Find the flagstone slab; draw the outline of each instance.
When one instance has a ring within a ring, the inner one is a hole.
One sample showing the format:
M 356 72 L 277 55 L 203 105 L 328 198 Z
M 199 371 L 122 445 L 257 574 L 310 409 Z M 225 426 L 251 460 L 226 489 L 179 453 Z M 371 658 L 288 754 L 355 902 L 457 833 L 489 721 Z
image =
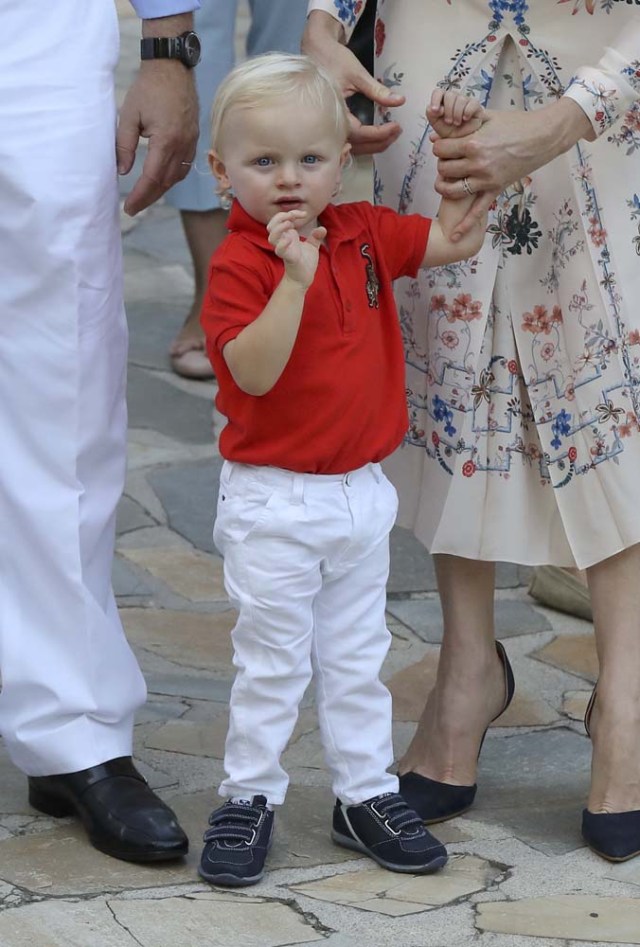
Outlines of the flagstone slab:
M 131 365 L 163 370 L 170 369 L 169 348 L 182 325 L 190 304 L 190 296 L 193 292 L 193 281 L 181 265 L 174 264 L 127 274 L 125 286 L 127 297 L 126 305 L 130 331 L 130 344 L 129 361 Z M 158 283 L 152 296 L 149 292 L 149 278 Z
M 0 916 L 0 943 L 5 947 L 137 947 L 189 947 L 195 944 L 205 944 L 209 947 L 228 947 L 231 943 L 246 947 L 278 947 L 300 945 L 324 939 L 304 917 L 285 904 L 247 897 L 240 898 L 215 892 L 190 896 L 155 899 L 68 901 L 53 901 L 26 905 L 4 911 Z
M 232 685 L 232 679 L 224 680 L 214 677 L 210 674 L 171 674 L 161 673 L 145 670 L 145 676 L 148 692 L 154 694 L 215 702 L 228 704 Z
M 325 940 L 323 934 L 316 930 L 305 916 L 286 904 L 214 892 L 182 898 L 176 897 L 157 900 L 111 900 L 110 906 L 116 919 L 135 939 L 136 944 L 146 947 L 193 947 L 200 944 L 210 947 L 291 947 Z
M 134 427 L 152 429 L 172 438 L 189 443 L 206 444 L 212 441 L 211 427 L 212 407 L 207 401 L 194 397 L 175 389 L 151 371 L 130 364 L 128 373 L 127 398 L 130 425 Z
M 484 860 L 474 856 L 465 855 L 452 857 L 444 869 L 433 874 L 418 876 L 408 876 L 390 873 L 377 867 L 327 877 L 318 881 L 289 885 L 291 890 L 314 899 L 352 907 L 394 917 L 409 915 L 447 904 L 486 888 L 500 877 L 501 871 Z
M 208 555 L 197 550 L 173 546 L 168 548 L 159 547 L 135 548 L 128 547 L 120 550 L 121 556 L 160 579 L 174 592 L 191 601 L 200 602 L 214 600 L 225 602 L 227 598 L 224 587 L 222 560 L 217 556 Z
M 116 533 L 119 535 L 146 527 L 156 525 L 156 521 L 152 518 L 142 506 L 128 496 L 123 496 L 118 505 L 117 512 Z
M 558 636 L 551 642 L 532 654 L 532 656 L 563 671 L 580 676 L 593 683 L 598 679 L 598 667 L 594 636 L 590 634 L 585 635 L 568 635 Z
M 217 759 L 223 759 L 226 736 L 228 725 L 228 715 L 213 717 L 209 723 L 198 723 L 186 720 L 175 720 L 167 723 L 145 739 L 145 746 L 149 748 L 198 756 Z
M 191 707 L 187 702 L 155 698 L 157 699 L 148 699 L 141 709 L 137 711 L 135 721 L 137 726 L 145 724 L 182 718 Z
M 428 643 L 439 643 L 442 639 L 442 612 L 440 602 L 438 598 L 432 599 L 390 600 L 387 607 L 389 612 L 413 631 L 422 640 Z M 500 638 L 504 638 L 552 630 L 552 626 L 543 614 L 525 602 L 500 598 L 495 604 L 496 635 Z
M 219 476 L 223 460 L 212 455 L 210 459 L 203 461 L 186 464 L 176 464 L 170 467 L 153 471 L 149 476 L 149 481 L 160 500 L 167 515 L 170 526 L 191 542 L 193 546 L 206 552 L 213 553 L 217 552 L 213 542 L 212 532 L 217 501 Z
M 217 673 L 235 674 L 232 665 L 233 651 L 230 634 L 236 622 L 236 613 L 230 609 L 218 612 L 196 612 L 146 608 L 122 608 L 120 613 L 129 642 L 137 649 L 149 651 L 177 665 Z M 192 692 L 183 696 L 200 696 Z
M 623 863 L 608 863 L 606 867 L 606 873 L 604 877 L 615 882 L 627 884 L 632 884 L 640 887 L 640 858 L 636 857 Z
M 585 712 L 588 704 L 591 692 L 590 690 L 577 690 L 575 691 L 568 691 L 563 695 L 562 712 L 571 719 L 581 721 L 584 719 Z
M 27 802 L 27 780 L 25 776 L 11 761 L 5 747 L 0 744 L 0 811 L 3 815 L 14 814 L 33 813 Z
M 499 933 L 540 937 L 551 937 L 597 943 L 638 944 L 640 936 L 640 899 L 575 895 L 560 895 L 548 898 L 533 898 L 509 902 L 501 901 L 478 904 L 476 925 L 479 930 Z
M 159 266 L 146 255 L 132 249 L 127 255 L 127 264 L 131 257 L 135 265 L 125 265 L 124 290 L 129 322 L 131 343 L 129 357 L 131 362 L 157 368 L 170 367 L 169 347 L 183 323 L 183 315 L 190 306 L 194 290 L 194 279 L 184 266 L 174 263 Z M 139 215 L 132 219 L 126 215 L 120 216 L 127 229 L 127 233 L 144 219 L 145 214 L 139 219 Z
M 490 731 L 481 754 L 478 775 L 478 793 L 470 817 L 474 820 L 500 825 L 506 833 L 547 855 L 560 855 L 584 846 L 580 833 L 580 817 L 588 793 L 591 749 L 587 738 L 565 727 L 550 730 L 521 733 L 517 730 L 505 737 Z
M 157 431 L 140 427 L 134 428 L 130 427 L 128 433 L 127 456 L 127 463 L 129 474 L 133 471 L 143 471 L 147 468 L 162 465 L 168 465 L 177 463 L 184 464 L 194 462 L 203 462 L 217 454 L 209 442 L 201 443 L 186 443 L 177 438 L 162 434 Z
M 435 684 L 438 659 L 438 654 L 432 651 L 419 661 L 398 672 L 385 682 L 393 697 L 393 717 L 395 721 L 410 721 L 417 722 L 420 718 L 427 696 Z M 559 720 L 559 715 L 553 707 L 541 698 L 528 694 L 525 689 L 525 685 L 519 681 L 513 701 L 494 726 L 506 727 L 544 726 Z
M 112 858 L 97 851 L 89 843 L 82 827 L 73 819 L 46 831 L 17 837 L 0 842 L 0 878 L 25 890 L 53 897 L 176 884 L 196 879 L 196 860 L 194 854 L 191 865 L 181 860 L 159 865 L 139 865 Z M 0 933 L 0 944 L 5 945 Z
M 112 565 L 112 581 L 114 592 L 117 598 L 136 599 L 136 603 L 141 603 L 150 600 L 157 590 L 157 585 L 148 574 L 127 562 L 119 554 L 115 554 Z
M 4 947 L 81 947 L 140 947 L 140 943 L 116 921 L 108 905 L 102 899 L 87 902 L 53 901 L 25 905 L 4 911 L 0 915 L 0 944 Z
M 152 257 L 159 262 L 165 264 L 179 264 L 190 268 L 190 257 L 182 229 L 178 212 L 168 204 L 160 203 L 151 207 L 139 226 L 125 237 L 124 244 L 127 250 L 133 249 Z M 175 312 L 176 320 L 178 325 L 184 322 L 187 306 Z M 157 315 L 152 312 L 148 319 L 157 318 Z M 128 314 L 131 319 L 131 307 L 127 307 Z

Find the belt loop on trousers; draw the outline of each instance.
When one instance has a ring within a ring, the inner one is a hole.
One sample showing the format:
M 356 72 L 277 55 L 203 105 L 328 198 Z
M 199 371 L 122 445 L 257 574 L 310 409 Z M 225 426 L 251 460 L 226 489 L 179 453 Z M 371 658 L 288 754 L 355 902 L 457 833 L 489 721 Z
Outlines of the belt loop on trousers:
M 291 499 L 292 504 L 299 505 L 303 503 L 304 495 L 304 478 L 302 475 L 294 473 L 292 482 Z

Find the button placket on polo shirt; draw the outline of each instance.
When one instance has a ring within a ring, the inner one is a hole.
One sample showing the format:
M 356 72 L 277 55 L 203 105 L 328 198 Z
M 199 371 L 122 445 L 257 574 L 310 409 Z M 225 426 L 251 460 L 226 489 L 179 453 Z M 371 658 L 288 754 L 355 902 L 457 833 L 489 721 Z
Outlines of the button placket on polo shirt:
M 346 335 L 356 331 L 358 323 L 358 307 L 355 297 L 357 293 L 357 287 L 353 285 L 353 263 L 349 258 L 351 250 L 354 244 L 354 240 L 346 239 L 339 240 L 333 252 L 329 255 L 332 278 L 340 301 L 340 308 L 342 316 L 342 330 Z M 344 264 L 340 265 L 343 259 Z

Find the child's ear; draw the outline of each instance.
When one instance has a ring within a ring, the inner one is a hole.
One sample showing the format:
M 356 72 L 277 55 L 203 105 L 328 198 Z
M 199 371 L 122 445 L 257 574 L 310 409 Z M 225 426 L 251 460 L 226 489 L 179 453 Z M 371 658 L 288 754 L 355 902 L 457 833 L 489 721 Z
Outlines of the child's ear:
M 208 151 L 208 157 L 209 165 L 213 175 L 214 175 L 223 189 L 230 189 L 231 183 L 226 171 L 226 166 L 218 154 L 213 151 Z
M 351 145 L 348 141 L 344 146 L 341 152 L 340 159 L 340 164 L 341 168 L 344 168 L 346 163 L 351 160 Z

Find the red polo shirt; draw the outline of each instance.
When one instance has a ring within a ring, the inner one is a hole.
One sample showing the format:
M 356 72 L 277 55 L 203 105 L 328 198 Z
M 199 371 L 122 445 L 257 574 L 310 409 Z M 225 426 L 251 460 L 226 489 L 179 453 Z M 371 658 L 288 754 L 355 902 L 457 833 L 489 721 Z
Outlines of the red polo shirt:
M 269 465 L 301 472 L 325 474 L 343 473 L 385 458 L 399 445 L 408 427 L 403 346 L 391 282 L 400 276 L 415 276 L 425 253 L 431 221 L 418 215 L 401 216 L 390 209 L 372 206 L 366 202 L 328 206 L 319 219 L 329 234 L 321 249 L 316 277 L 307 292 L 300 327 L 289 361 L 273 389 L 261 396 L 246 395 L 234 382 L 222 355 L 223 348 L 261 313 L 282 278 L 285 267 L 268 242 L 266 227 L 253 219 L 235 202 L 228 221 L 229 235 L 212 258 L 202 316 L 208 352 L 220 386 L 215 405 L 228 421 L 220 436 L 220 452 L 226 459 L 254 465 Z

